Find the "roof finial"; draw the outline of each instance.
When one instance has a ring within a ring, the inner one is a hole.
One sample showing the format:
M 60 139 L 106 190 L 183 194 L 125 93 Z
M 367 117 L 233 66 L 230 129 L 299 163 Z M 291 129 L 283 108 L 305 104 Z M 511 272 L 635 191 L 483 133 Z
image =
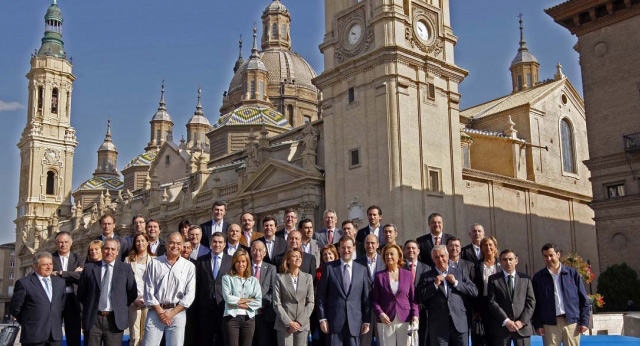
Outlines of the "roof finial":
M 53 5 L 57 5 L 57 0 L 53 0 Z
M 557 71 L 554 77 L 555 80 L 559 80 L 565 77 L 565 76 L 562 71 L 562 66 L 559 61 L 556 67 Z
M 239 45 L 239 59 L 242 59 L 242 45 L 243 43 L 242 38 L 242 34 L 240 34 Z
M 253 34 L 253 44 L 252 53 L 251 57 L 258 57 L 257 38 L 257 30 L 255 22 L 254 21 Z
M 111 140 L 110 123 L 110 115 L 108 118 L 108 124 L 106 136 L 105 141 L 108 140 L 110 141 Z
M 528 47 L 526 46 L 526 42 L 524 38 L 523 18 L 523 14 L 521 13 L 517 16 L 521 19 L 519 19 L 520 28 L 519 26 L 520 32 L 520 46 L 519 51 L 526 50 L 528 50 Z
M 159 110 L 166 110 L 165 97 L 164 99 L 165 89 L 165 82 L 164 77 L 162 81 L 161 94 L 161 99 L 159 105 Z
M 198 102 L 196 107 L 196 111 L 195 114 L 197 115 L 201 115 L 203 114 L 202 110 L 201 99 L 201 88 L 199 85 L 198 90 Z

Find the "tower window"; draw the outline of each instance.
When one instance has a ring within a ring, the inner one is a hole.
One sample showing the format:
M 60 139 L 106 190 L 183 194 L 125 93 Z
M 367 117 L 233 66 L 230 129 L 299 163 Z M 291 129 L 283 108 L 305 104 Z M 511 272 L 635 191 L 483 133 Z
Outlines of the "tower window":
M 352 87 L 348 89 L 348 103 L 351 103 L 355 101 L 355 91 L 353 87 Z
M 464 145 L 463 147 L 462 145 L 462 150 L 463 168 L 471 169 L 470 160 L 470 149 L 468 145 Z
M 58 104 L 59 92 L 57 88 L 54 88 L 52 91 L 51 106 L 51 112 L 55 114 L 59 113 L 58 112 Z
M 427 187 L 430 192 L 442 193 L 441 184 L 441 173 L 440 169 L 436 168 L 428 167 L 427 170 L 427 180 L 428 178 Z
M 614 184 L 606 186 L 608 198 L 613 198 L 625 196 L 625 188 L 624 183 L 617 183 L 619 184 Z
M 303 115 L 304 124 L 307 124 L 311 122 L 311 116 L 305 115 Z
M 165 157 L 165 164 L 168 168 L 169 167 L 171 163 L 170 161 L 170 157 L 171 156 L 167 155 Z
M 287 112 L 288 118 L 290 125 L 294 126 L 294 110 L 292 105 L 287 105 Z
M 277 23 L 273 23 L 271 32 L 272 38 L 277 38 L 278 34 L 278 27 Z
M 427 98 L 431 100 L 435 100 L 435 84 L 431 83 L 427 83 Z
M 571 125 L 566 118 L 561 120 L 561 139 L 562 161 L 563 172 L 570 173 L 576 173 L 575 156 L 574 139 L 573 130 Z
M 263 99 L 264 97 L 264 81 L 260 81 L 259 84 L 259 99 Z
M 161 143 L 161 130 L 159 129 L 157 130 L 156 131 L 156 143 L 159 144 Z
M 517 81 L 518 89 L 516 90 L 521 91 L 523 88 L 523 82 L 522 77 L 523 76 L 519 75 L 517 77 Z
M 527 76 L 527 85 L 530 89 L 532 86 L 532 77 L 531 73 L 528 73 Z
M 68 118 L 70 114 L 70 92 L 67 92 L 66 99 L 66 110 L 65 114 Z
M 53 171 L 49 171 L 48 173 L 47 171 L 46 186 L 46 194 L 49 195 L 54 195 L 55 193 L 55 174 Z
M 101 169 L 102 171 L 106 171 L 107 167 L 107 160 L 105 159 L 103 159 L 101 165 Z
M 44 90 L 45 89 L 41 86 L 39 87 L 38 88 L 38 110 L 42 110 L 43 106 Z
M 349 151 L 350 168 L 353 168 L 360 167 L 360 160 L 359 153 L 359 149 L 353 149 Z
M 255 97 L 256 99 L 255 91 L 256 93 L 256 84 L 255 80 L 252 80 L 250 86 L 250 98 L 254 99 Z
M 284 40 L 285 39 L 287 35 L 287 31 L 286 24 L 282 24 L 281 27 L 281 36 Z

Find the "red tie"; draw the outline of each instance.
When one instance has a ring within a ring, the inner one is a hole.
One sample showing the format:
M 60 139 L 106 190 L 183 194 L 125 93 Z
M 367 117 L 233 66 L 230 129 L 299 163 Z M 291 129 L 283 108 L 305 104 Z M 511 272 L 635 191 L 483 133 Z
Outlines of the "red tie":
M 330 229 L 329 231 L 328 229 L 328 242 L 329 244 L 333 244 L 333 237 L 332 232 L 334 231 Z
M 441 237 L 437 236 L 435 238 L 435 245 L 440 245 L 440 238 Z
M 411 271 L 413 275 L 413 280 L 415 283 L 416 272 L 415 268 L 415 264 L 412 263 L 410 266 Z
M 258 279 L 259 282 L 260 279 L 260 267 L 257 265 L 255 265 L 254 268 L 254 277 Z

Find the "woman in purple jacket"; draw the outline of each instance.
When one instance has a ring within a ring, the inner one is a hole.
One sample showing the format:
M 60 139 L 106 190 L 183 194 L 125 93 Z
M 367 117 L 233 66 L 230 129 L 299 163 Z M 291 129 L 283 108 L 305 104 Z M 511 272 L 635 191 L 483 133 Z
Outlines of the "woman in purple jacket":
M 401 268 L 405 266 L 402 249 L 396 244 L 384 246 L 381 253 L 387 268 L 375 274 L 372 298 L 373 308 L 377 318 L 377 335 L 378 345 L 385 346 L 407 346 L 411 344 L 411 340 L 409 332 L 410 324 L 418 325 L 418 307 L 414 298 L 414 280 L 412 272 Z

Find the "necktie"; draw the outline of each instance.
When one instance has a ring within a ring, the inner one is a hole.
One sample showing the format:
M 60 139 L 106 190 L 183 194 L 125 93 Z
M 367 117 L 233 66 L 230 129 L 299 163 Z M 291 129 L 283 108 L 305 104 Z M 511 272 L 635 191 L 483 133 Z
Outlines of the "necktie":
M 445 296 L 448 296 L 448 283 L 445 278 L 445 280 L 442 283 L 444 288 L 445 294 Z M 447 274 L 448 275 L 446 271 L 441 274 L 446 278 Z
M 343 268 L 343 279 L 345 292 L 348 292 L 350 287 L 351 281 L 351 279 L 349 273 L 349 264 L 345 264 Z
M 411 271 L 413 276 L 413 281 L 415 282 L 416 275 L 416 271 L 415 264 L 412 263 L 410 266 Z
M 51 290 L 50 277 L 44 277 L 43 280 L 45 284 L 46 289 L 46 293 L 48 298 L 51 303 L 52 299 L 52 294 Z
M 98 309 L 100 311 L 105 311 L 107 308 L 110 293 L 111 269 L 111 265 L 107 264 L 105 266 L 105 271 L 102 278 Z
M 513 275 L 509 274 L 508 277 L 507 286 L 509 295 L 512 300 L 513 300 L 513 295 L 514 291 L 513 284 Z
M 260 267 L 257 265 L 255 265 L 254 268 L 254 277 L 259 280 L 260 280 Z
M 214 280 L 217 279 L 218 274 L 219 270 L 219 266 L 218 259 L 219 261 L 219 256 L 214 256 L 214 261 L 213 276 Z
M 62 271 L 67 271 L 67 257 L 63 256 L 60 256 Z
M 440 245 L 440 238 L 441 237 L 437 236 L 435 238 L 435 245 Z
M 328 242 L 329 244 L 333 244 L 333 230 L 329 229 L 328 232 Z

